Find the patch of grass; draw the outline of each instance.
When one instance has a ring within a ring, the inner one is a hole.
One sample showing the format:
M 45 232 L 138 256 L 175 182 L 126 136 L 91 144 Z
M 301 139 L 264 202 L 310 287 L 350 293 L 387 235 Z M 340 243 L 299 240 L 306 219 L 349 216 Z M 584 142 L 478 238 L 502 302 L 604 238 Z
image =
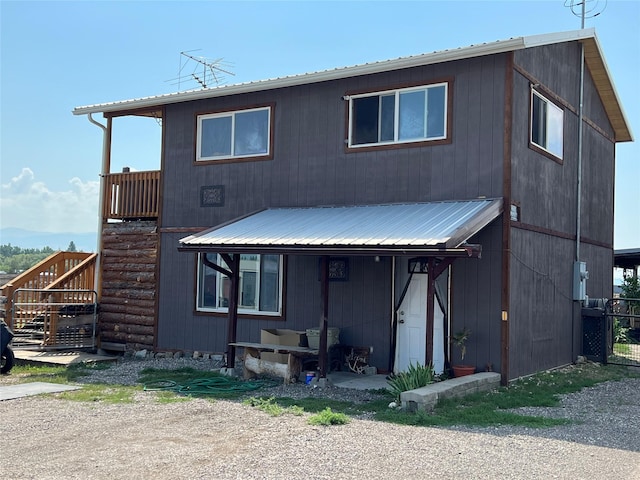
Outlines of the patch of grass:
M 342 401 L 319 397 L 311 397 L 295 399 L 287 397 L 280 397 L 273 400 L 284 408 L 297 406 L 305 412 L 312 413 L 318 413 L 328 408 L 334 411 L 353 416 L 359 415 L 370 412 L 376 412 L 387 408 L 388 404 L 393 398 L 389 392 L 385 391 L 381 398 L 370 402 L 357 404 L 352 402 Z
M 156 393 L 156 401 L 161 404 L 169 404 L 174 403 L 187 402 L 192 399 L 188 396 L 179 395 L 173 392 L 169 391 L 160 391 Z
M 243 405 L 248 405 L 256 408 L 274 417 L 280 416 L 286 413 L 292 414 L 298 416 L 302 415 L 304 413 L 304 409 L 297 405 L 293 405 L 285 407 L 276 402 L 275 397 L 263 398 L 252 397 L 243 401 Z
M 59 383 L 70 383 L 75 381 L 79 378 L 88 375 L 93 368 L 99 368 L 94 364 L 83 364 L 67 366 L 37 365 L 27 364 L 14 366 L 11 372 L 12 378 L 18 379 L 18 383 L 38 382 Z
M 324 426 L 337 425 L 342 425 L 348 423 L 350 420 L 348 416 L 343 413 L 337 412 L 333 412 L 330 407 L 325 409 L 316 414 L 309 417 L 308 422 L 311 425 L 320 425 Z
M 603 366 L 596 364 L 584 364 L 570 367 L 566 369 L 544 372 L 515 382 L 508 387 L 502 387 L 492 392 L 473 394 L 460 399 L 451 399 L 440 402 L 431 413 L 422 412 L 412 413 L 388 409 L 378 411 L 375 418 L 379 420 L 403 424 L 426 426 L 450 426 L 457 425 L 480 426 L 513 425 L 540 428 L 566 424 L 568 420 L 521 415 L 507 410 L 522 407 L 553 407 L 559 405 L 561 394 L 573 393 L 601 382 L 612 380 L 619 380 L 630 375 L 627 369 L 611 365 Z
M 72 391 L 63 392 L 55 395 L 56 398 L 67 400 L 82 402 L 100 402 L 113 404 L 132 403 L 134 398 L 134 394 L 141 389 L 136 387 L 118 386 L 99 384 L 85 384 L 81 389 Z
M 613 350 L 615 354 L 624 355 L 630 355 L 631 353 L 631 348 L 629 344 L 627 343 L 614 343 Z

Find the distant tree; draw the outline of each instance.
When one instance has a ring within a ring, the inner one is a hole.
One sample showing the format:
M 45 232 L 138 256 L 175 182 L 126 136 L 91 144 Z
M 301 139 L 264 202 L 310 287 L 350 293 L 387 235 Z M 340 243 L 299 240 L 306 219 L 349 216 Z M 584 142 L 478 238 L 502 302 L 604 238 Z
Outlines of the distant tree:
M 42 249 L 33 249 L 35 248 L 25 249 L 8 244 L 4 245 L 0 245 L 0 270 L 12 274 L 19 273 L 30 268 L 49 256 L 54 253 L 54 250 L 47 246 Z
M 629 301 L 629 309 L 628 313 L 635 315 L 640 312 L 640 303 L 636 299 L 640 299 L 640 278 L 636 276 L 632 275 L 624 275 L 624 279 L 621 288 L 621 293 L 620 298 L 634 299 L 637 301 Z
M 627 298 L 640 299 L 640 279 L 632 275 L 625 275 L 623 282 L 621 286 L 621 298 Z
M 75 244 L 72 240 L 67 248 L 68 253 L 69 252 L 77 252 L 77 249 Z

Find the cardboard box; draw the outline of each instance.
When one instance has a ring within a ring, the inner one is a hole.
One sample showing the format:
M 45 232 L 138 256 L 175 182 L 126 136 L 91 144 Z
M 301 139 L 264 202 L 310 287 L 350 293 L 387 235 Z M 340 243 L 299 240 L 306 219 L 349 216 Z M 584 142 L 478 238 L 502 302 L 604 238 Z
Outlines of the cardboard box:
M 261 329 L 261 338 L 260 343 L 265 344 L 296 346 L 308 346 L 307 341 L 306 332 L 302 331 L 297 331 L 286 329 Z

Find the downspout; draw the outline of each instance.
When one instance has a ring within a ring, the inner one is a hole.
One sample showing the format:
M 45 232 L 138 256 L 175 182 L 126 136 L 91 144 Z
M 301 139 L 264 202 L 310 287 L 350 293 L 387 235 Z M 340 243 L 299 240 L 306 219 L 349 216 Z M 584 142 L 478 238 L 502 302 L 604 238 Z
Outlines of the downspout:
M 108 130 L 105 126 L 93 119 L 91 112 L 86 116 L 90 122 L 103 130 L 103 143 L 101 167 L 100 179 L 99 200 L 98 226 L 97 233 L 97 251 L 96 266 L 94 274 L 94 289 L 100 296 L 101 286 L 100 284 L 101 278 L 100 272 L 101 268 L 101 251 L 103 224 L 103 215 L 105 196 L 105 177 L 109 172 L 109 159 Z

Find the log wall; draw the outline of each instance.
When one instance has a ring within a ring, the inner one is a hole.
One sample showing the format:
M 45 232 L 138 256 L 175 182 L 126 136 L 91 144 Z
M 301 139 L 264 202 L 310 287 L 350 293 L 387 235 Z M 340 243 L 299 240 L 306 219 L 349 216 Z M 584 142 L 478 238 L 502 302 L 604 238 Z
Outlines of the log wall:
M 101 270 L 102 280 L 98 327 L 100 341 L 125 345 L 126 350 L 154 349 L 156 330 L 157 254 L 158 248 L 157 221 L 135 221 L 133 222 L 109 223 L 104 225 L 102 240 L 102 266 Z

